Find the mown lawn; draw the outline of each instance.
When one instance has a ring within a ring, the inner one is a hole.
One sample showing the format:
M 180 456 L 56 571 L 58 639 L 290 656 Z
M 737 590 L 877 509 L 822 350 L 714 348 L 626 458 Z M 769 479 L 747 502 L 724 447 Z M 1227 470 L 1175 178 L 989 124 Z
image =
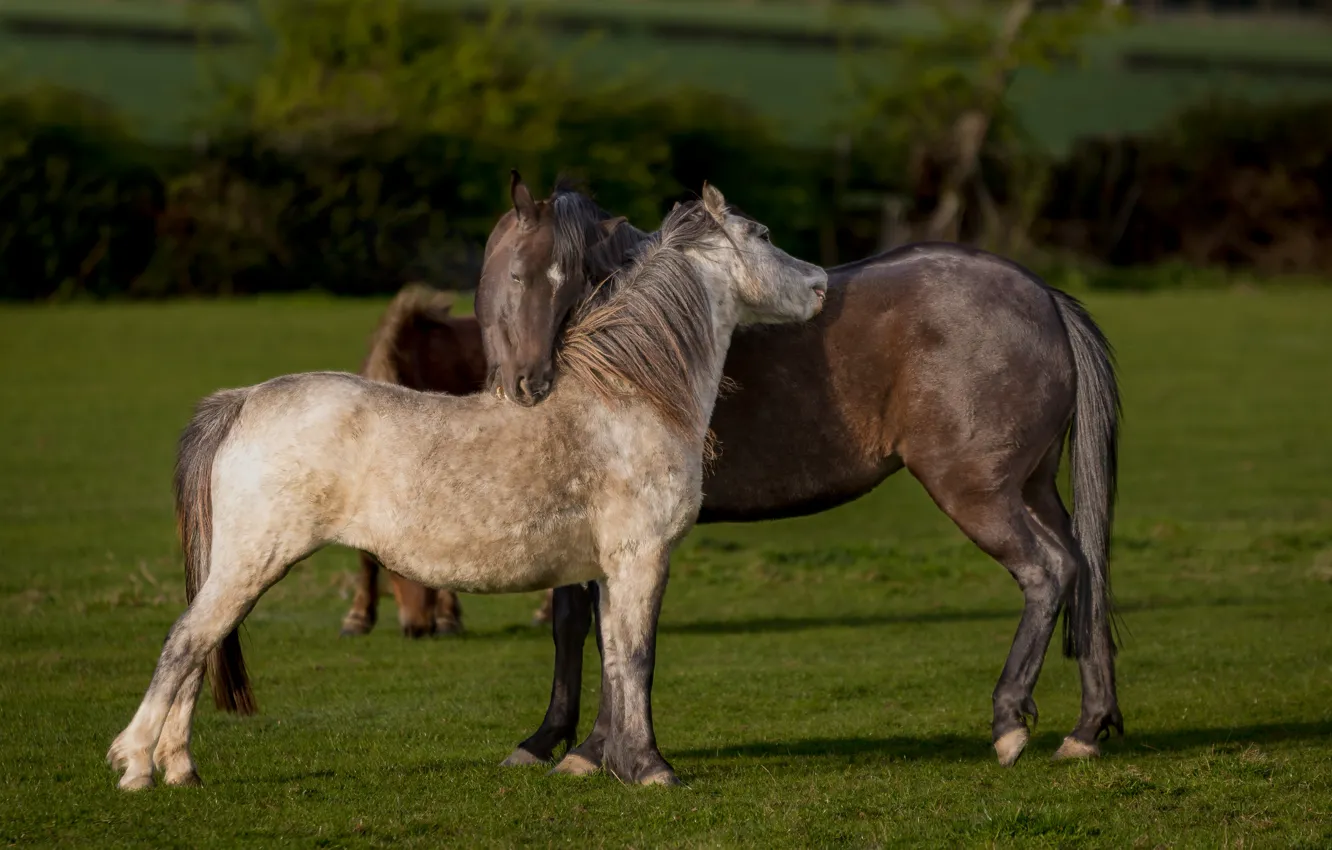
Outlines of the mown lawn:
M 19 845 L 110 846 L 740 846 L 1332 846 L 1332 291 L 1094 296 L 1089 303 L 1120 350 L 1127 420 L 1114 578 L 1130 637 L 1119 667 L 1127 734 L 1096 764 L 1051 764 L 1049 757 L 1077 714 L 1077 668 L 1052 654 L 1037 694 L 1043 718 L 1026 758 L 1010 771 L 996 766 L 989 745 L 989 695 L 1017 621 L 1021 595 L 1004 571 L 974 550 L 904 475 L 852 506 L 799 522 L 697 529 L 678 554 L 664 615 L 655 693 L 659 741 L 686 785 L 678 790 L 623 788 L 606 776 L 571 781 L 495 766 L 539 722 L 549 684 L 550 639 L 526 627 L 533 596 L 466 599 L 467 638 L 409 642 L 397 636 L 388 600 L 380 630 L 364 640 L 339 639 L 352 554 L 322 552 L 271 592 L 248 621 L 247 644 L 262 714 L 241 720 L 201 707 L 195 747 L 206 788 L 121 794 L 102 756 L 141 698 L 165 633 L 184 597 L 168 492 L 175 437 L 199 395 L 301 369 L 356 367 L 383 302 L 286 299 L 223 303 L 0 309 L 0 842 Z

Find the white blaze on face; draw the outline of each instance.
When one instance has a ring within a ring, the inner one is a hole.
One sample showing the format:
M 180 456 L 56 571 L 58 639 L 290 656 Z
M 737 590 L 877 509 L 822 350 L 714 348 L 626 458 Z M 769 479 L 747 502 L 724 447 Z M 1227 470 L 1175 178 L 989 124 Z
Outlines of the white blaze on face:
M 560 268 L 558 263 L 552 263 L 548 270 L 547 274 L 552 286 L 552 292 L 556 292 L 561 288 L 565 281 L 564 276 Z

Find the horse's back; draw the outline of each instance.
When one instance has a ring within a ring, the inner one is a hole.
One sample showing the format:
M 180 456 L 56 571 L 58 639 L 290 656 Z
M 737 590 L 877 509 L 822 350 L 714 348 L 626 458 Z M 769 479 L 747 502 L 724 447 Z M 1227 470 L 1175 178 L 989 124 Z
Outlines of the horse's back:
M 1006 457 L 1015 443 L 1044 444 L 1063 428 L 1072 407 L 1074 377 L 1067 336 L 1049 290 L 1031 273 L 997 256 L 961 246 L 928 243 L 900 249 L 829 270 L 830 290 L 823 313 L 804 325 L 749 329 L 735 335 L 725 372 L 740 388 L 719 402 L 711 425 L 719 436 L 721 456 L 704 488 L 703 521 L 744 520 L 812 513 L 859 497 L 904 464 L 925 463 L 928 455 L 983 454 Z

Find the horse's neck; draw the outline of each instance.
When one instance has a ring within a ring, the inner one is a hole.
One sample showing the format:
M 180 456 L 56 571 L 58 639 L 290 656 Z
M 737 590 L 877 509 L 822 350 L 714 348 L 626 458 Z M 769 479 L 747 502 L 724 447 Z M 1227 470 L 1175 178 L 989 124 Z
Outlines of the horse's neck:
M 704 264 L 703 271 L 711 304 L 712 334 L 714 350 L 706 372 L 695 384 L 695 390 L 699 395 L 699 407 L 702 412 L 705 430 L 716 403 L 722 377 L 725 360 L 735 330 L 739 323 L 740 309 L 735 293 L 733 283 L 728 276 L 721 274 L 712 263 Z

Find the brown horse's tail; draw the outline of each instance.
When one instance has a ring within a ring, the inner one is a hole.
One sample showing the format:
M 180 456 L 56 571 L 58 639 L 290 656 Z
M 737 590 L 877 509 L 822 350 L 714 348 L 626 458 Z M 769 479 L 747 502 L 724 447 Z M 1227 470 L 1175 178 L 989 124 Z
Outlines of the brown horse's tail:
M 212 543 L 212 472 L 215 457 L 221 445 L 233 428 L 249 394 L 249 388 L 218 391 L 202 400 L 180 440 L 174 483 L 177 524 L 185 559 L 186 591 L 187 602 L 193 602 L 209 575 Z M 244 662 L 238 634 L 234 629 L 208 657 L 206 667 L 215 702 L 222 710 L 252 715 L 257 710 Z
M 374 380 L 396 384 L 401 383 L 399 364 L 399 352 L 403 350 L 404 337 L 410 328 L 421 320 L 440 324 L 449 317 L 454 301 L 454 295 L 420 284 L 410 284 L 402 289 L 386 309 L 371 339 L 370 349 L 361 369 L 362 376 Z
M 1109 579 L 1109 559 L 1117 477 L 1118 431 L 1122 412 L 1112 349 L 1107 339 L 1078 300 L 1053 288 L 1052 293 L 1072 348 L 1076 374 L 1076 400 L 1069 436 L 1073 503 L 1073 531 L 1083 555 L 1073 589 L 1067 596 L 1064 620 L 1064 654 L 1069 657 L 1083 657 L 1092 652 L 1097 631 L 1105 631 L 1110 653 L 1114 654 L 1116 625 Z

